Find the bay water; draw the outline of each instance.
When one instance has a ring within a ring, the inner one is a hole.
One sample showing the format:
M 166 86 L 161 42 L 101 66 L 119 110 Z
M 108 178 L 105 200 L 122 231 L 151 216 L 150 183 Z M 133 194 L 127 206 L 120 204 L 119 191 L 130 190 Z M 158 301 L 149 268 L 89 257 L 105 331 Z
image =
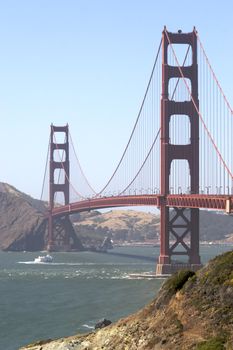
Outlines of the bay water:
M 164 280 L 160 279 L 144 279 L 130 276 L 132 273 L 155 272 L 155 263 L 159 254 L 159 247 L 119 247 L 105 254 L 90 252 L 52 253 L 53 263 L 34 263 L 34 259 L 38 256 L 38 253 L 20 252 L 0 252 L 0 350 L 16 350 L 21 346 L 42 339 L 57 338 L 91 331 L 98 320 L 105 318 L 114 321 L 138 310 L 154 298 Z M 215 245 L 201 246 L 202 263 L 206 263 L 209 259 L 225 251 L 233 249 L 232 246 Z

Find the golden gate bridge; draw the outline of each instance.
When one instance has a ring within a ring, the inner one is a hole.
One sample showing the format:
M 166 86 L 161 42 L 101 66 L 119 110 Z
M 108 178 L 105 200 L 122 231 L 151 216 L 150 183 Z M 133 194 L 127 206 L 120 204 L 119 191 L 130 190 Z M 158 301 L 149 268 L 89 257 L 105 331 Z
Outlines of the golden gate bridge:
M 168 274 L 184 266 L 196 271 L 201 265 L 199 250 L 199 212 L 201 208 L 225 212 L 229 214 L 233 212 L 233 156 L 232 151 L 233 111 L 223 91 L 211 65 L 196 29 L 189 33 L 184 33 L 180 30 L 176 33 L 171 33 L 164 27 L 161 39 L 147 87 L 132 131 L 121 158 L 112 175 L 99 192 L 92 187 L 83 171 L 74 148 L 68 125 L 62 126 L 51 125 L 49 148 L 41 198 L 46 199 L 46 188 L 48 188 L 49 209 L 47 214 L 48 222 L 48 236 L 47 249 L 51 251 L 76 248 L 76 236 L 68 216 L 76 213 L 96 209 L 133 206 L 154 206 L 159 208 L 161 217 L 160 230 L 160 254 L 156 270 L 157 274 Z M 187 260 L 182 266 L 176 262 L 180 255 Z M 46 180 L 49 176 L 49 186 L 46 186 Z

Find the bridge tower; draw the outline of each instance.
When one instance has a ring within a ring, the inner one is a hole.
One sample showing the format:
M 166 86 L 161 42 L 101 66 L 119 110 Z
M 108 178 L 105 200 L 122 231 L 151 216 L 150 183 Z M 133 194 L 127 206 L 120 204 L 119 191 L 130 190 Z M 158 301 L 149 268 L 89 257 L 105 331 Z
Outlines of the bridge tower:
M 69 186 L 69 177 L 70 173 L 69 162 L 69 137 L 68 124 L 65 126 L 57 126 L 51 125 L 50 140 L 50 146 L 49 189 L 49 207 L 48 230 L 48 238 L 47 251 L 56 251 L 76 249 L 80 250 L 82 249 L 82 245 L 76 235 L 72 224 L 69 218 L 69 215 L 65 215 L 53 218 L 52 211 L 55 205 L 55 194 L 59 192 L 63 194 L 64 198 L 64 205 L 69 205 L 70 201 Z M 64 135 L 64 143 L 57 143 L 55 135 L 59 133 Z M 62 174 L 61 178 L 64 183 L 58 183 L 58 179 L 55 176 L 55 171 L 58 169 Z M 65 159 L 63 160 L 58 157 L 60 151 L 65 153 Z
M 182 268 L 176 259 L 180 256 L 186 256 L 187 262 L 182 266 L 196 271 L 201 266 L 199 252 L 199 209 L 175 208 L 169 209 L 166 205 L 166 198 L 169 194 L 169 190 L 170 186 L 169 182 L 172 160 L 187 160 L 189 167 L 190 175 L 190 189 L 192 194 L 199 193 L 199 117 L 193 102 L 199 107 L 198 94 L 198 77 L 197 54 L 197 39 L 195 29 L 190 33 L 169 33 L 165 27 L 163 32 L 162 57 L 162 85 L 161 108 L 161 190 L 161 221 L 160 234 L 161 244 L 159 260 L 157 265 L 156 274 L 168 274 Z M 188 116 L 190 128 L 190 142 L 187 144 L 172 144 L 169 132 L 169 124 L 173 114 L 176 119 L 183 115 Z M 191 65 L 181 67 L 168 65 L 168 47 L 172 44 L 188 44 L 192 50 L 192 61 Z M 172 78 L 182 79 L 181 72 L 183 76 L 190 80 L 192 97 L 194 100 L 180 102 L 169 99 L 169 80 Z M 175 256 L 175 261 L 172 260 L 172 256 Z

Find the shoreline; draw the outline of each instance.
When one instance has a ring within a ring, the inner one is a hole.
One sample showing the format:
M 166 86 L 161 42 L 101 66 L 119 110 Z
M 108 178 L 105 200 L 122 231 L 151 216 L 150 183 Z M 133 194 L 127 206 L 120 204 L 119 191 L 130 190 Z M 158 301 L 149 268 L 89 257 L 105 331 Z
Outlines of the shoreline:
M 159 243 L 143 242 L 127 242 L 123 243 L 124 242 L 120 243 L 113 244 L 113 248 L 122 247 L 152 247 L 159 248 L 160 246 L 160 244 Z M 216 245 L 223 246 L 232 246 L 233 248 L 233 242 L 219 241 L 201 241 L 200 244 L 200 246 L 211 246 L 213 245 L 218 246 Z

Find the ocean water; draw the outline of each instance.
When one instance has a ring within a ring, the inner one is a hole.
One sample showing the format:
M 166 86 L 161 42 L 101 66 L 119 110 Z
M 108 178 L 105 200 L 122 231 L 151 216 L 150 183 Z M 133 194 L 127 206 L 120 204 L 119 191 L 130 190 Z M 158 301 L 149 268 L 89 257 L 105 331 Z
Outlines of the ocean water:
M 40 339 L 54 338 L 91 331 L 98 320 L 104 318 L 115 321 L 129 314 L 138 310 L 153 299 L 164 280 L 160 279 L 143 279 L 130 277 L 130 273 L 153 272 L 155 268 L 155 262 L 159 254 L 159 248 L 149 247 L 122 247 L 113 249 L 113 253 L 136 255 L 137 257 L 97 253 L 92 252 L 66 253 L 53 253 L 54 262 L 46 264 L 38 264 L 33 262 L 38 253 L 15 253 L 0 252 L 0 349 L 9 350 L 16 350 L 21 346 Z M 201 247 L 201 253 L 203 264 L 211 258 L 227 250 L 233 249 L 232 247 L 210 245 Z

